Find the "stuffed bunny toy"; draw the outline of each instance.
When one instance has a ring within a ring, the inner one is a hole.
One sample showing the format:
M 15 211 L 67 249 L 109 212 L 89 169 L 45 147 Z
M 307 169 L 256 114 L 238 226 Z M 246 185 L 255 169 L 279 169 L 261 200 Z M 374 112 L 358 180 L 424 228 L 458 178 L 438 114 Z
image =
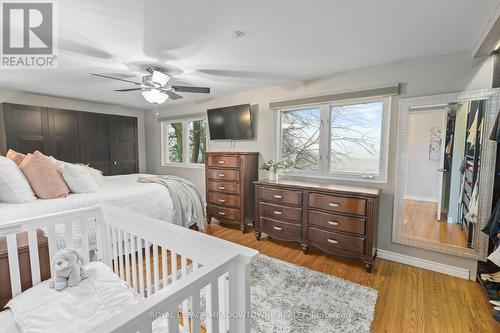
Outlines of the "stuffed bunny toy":
M 83 266 L 83 258 L 79 252 L 74 249 L 66 248 L 57 252 L 54 257 L 52 263 L 54 270 L 54 276 L 52 280 L 49 284 L 50 288 L 54 288 L 58 291 L 65 289 L 67 286 L 72 287 L 79 283 L 82 279 L 86 279 L 88 277 L 88 273 Z

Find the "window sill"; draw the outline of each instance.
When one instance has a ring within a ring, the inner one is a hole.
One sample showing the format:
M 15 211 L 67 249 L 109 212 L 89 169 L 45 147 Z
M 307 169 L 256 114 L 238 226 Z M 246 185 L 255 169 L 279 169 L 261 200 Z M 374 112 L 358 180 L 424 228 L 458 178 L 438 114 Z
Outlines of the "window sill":
M 383 184 L 387 184 L 387 178 L 383 179 L 377 178 L 373 179 L 358 177 L 350 175 L 345 175 L 325 174 L 303 173 L 295 173 L 281 173 L 280 176 L 295 178 L 312 179 L 334 180 L 338 180 L 356 183 L 366 183 Z
M 205 164 L 192 164 L 174 163 L 162 163 L 161 167 L 172 167 L 179 168 L 196 169 L 205 169 Z

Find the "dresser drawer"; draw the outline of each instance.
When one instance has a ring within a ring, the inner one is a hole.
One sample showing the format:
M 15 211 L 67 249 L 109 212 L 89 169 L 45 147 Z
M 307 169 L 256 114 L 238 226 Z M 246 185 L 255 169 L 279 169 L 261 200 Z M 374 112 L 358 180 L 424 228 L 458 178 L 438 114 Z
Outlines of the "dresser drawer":
M 215 191 L 227 193 L 239 194 L 240 192 L 240 184 L 238 183 L 230 182 L 216 181 L 208 180 L 207 183 L 207 189 L 210 191 Z
M 233 207 L 238 208 L 240 207 L 240 197 L 238 196 L 232 195 L 228 195 L 215 192 L 209 192 L 208 195 L 208 201 L 209 203 L 221 206 Z
M 263 217 L 278 219 L 282 219 L 290 221 L 293 221 L 297 223 L 301 223 L 302 219 L 302 208 L 298 207 L 292 207 L 273 204 L 261 202 L 259 204 L 260 215 Z
M 274 220 L 261 217 L 260 220 L 260 227 L 261 231 L 267 234 L 272 237 L 283 240 L 300 241 L 301 237 L 301 225 Z
M 260 187 L 260 199 L 262 200 L 286 204 L 298 205 L 298 206 L 302 205 L 302 191 L 292 190 L 286 190 L 267 187 Z
M 352 217 L 326 213 L 310 210 L 308 213 L 308 224 L 316 226 L 334 231 L 340 231 L 358 234 L 363 236 L 365 233 L 365 218 Z
M 208 155 L 207 158 L 207 163 L 208 167 L 215 167 L 234 168 L 239 168 L 240 164 L 240 159 L 238 156 L 220 155 Z
M 225 219 L 238 221 L 239 219 L 240 221 L 240 210 L 238 209 L 223 207 L 217 206 L 210 204 L 209 203 L 207 210 L 209 214 L 217 218 L 218 217 Z
M 309 193 L 309 207 L 314 208 L 336 212 L 366 216 L 366 200 L 362 199 L 323 194 L 315 193 Z
M 308 239 L 310 242 L 323 248 L 335 250 L 336 249 L 347 251 L 359 254 L 364 254 L 364 238 L 360 237 L 345 235 L 331 231 L 327 231 L 315 228 L 316 227 L 308 227 Z
M 239 181 L 240 179 L 240 171 L 238 170 L 218 169 L 208 169 L 206 170 L 208 179 L 216 179 L 232 181 Z

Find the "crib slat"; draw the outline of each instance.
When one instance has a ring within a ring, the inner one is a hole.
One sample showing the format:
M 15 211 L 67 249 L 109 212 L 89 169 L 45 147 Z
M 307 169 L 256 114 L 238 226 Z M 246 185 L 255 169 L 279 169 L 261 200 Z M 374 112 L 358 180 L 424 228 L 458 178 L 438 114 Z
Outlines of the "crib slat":
M 167 319 L 168 323 L 168 333 L 179 333 L 179 327 L 178 310 L 177 306 L 170 306 L 167 311 L 170 314 Z
M 146 295 L 149 297 L 151 294 L 151 271 L 150 252 L 150 244 L 147 240 L 145 244 L 145 248 L 146 272 Z
M 117 252 L 117 248 L 116 244 L 117 244 L 116 230 L 115 228 L 110 226 L 111 240 L 112 251 L 113 263 L 113 270 L 115 274 L 118 274 L 118 266 L 117 259 L 118 261 Z
M 162 252 L 162 270 L 163 284 L 163 288 L 165 288 L 168 284 L 168 266 L 167 268 L 168 260 L 167 251 L 165 247 L 162 246 L 161 248 Z
M 171 267 L 172 273 L 171 271 L 172 278 L 172 282 L 178 281 L 177 280 L 177 254 L 172 251 L 171 252 Z
M 144 297 L 144 273 L 143 258 L 142 239 L 139 237 L 137 237 L 137 243 L 138 263 L 139 283 L 140 291 L 139 289 L 139 294 Z
M 181 270 L 182 278 L 185 278 L 187 274 L 187 259 L 185 256 L 181 256 Z M 188 317 L 188 310 L 189 312 L 188 301 L 186 300 L 185 299 L 182 303 L 182 307 L 183 319 L 184 317 L 186 321 Z
M 85 263 L 89 262 L 89 249 L 88 228 L 88 221 L 85 219 L 80 225 L 81 233 L 81 237 L 82 253 Z M 97 228 L 96 230 L 96 234 L 98 232 Z
M 219 310 L 218 311 L 219 306 L 218 285 L 218 278 L 212 280 L 208 289 L 207 296 L 207 333 L 219 333 L 219 322 L 217 314 Z
M 53 266 L 52 263 L 52 259 L 55 254 L 57 250 L 56 243 L 55 226 L 50 224 L 47 228 L 48 245 L 49 251 L 49 257 L 51 262 L 50 266 L 51 276 L 54 276 Z
M 40 275 L 39 260 L 38 246 L 37 237 L 37 229 L 30 229 L 28 232 L 29 252 L 32 281 L 33 286 L 40 283 L 41 279 Z
M 123 281 L 125 279 L 124 272 L 124 267 L 123 248 L 123 232 L 122 230 L 118 230 L 118 241 L 117 248 L 118 246 L 119 264 L 120 277 Z
M 12 233 L 7 235 L 7 242 L 8 260 L 10 276 L 12 296 L 16 296 L 21 293 L 21 286 L 19 266 L 18 257 L 17 242 L 16 233 Z
M 126 232 L 125 235 L 124 243 L 125 247 L 125 258 L 126 278 L 127 282 L 130 286 L 131 283 L 130 270 L 130 255 L 131 257 L 130 248 L 130 233 Z
M 65 240 L 66 249 L 67 248 L 73 248 L 73 244 L 72 229 L 73 225 L 72 221 L 69 221 L 64 224 Z
M 130 240 L 131 250 L 132 270 L 132 283 L 133 289 L 137 291 L 138 290 L 137 281 L 137 276 L 136 257 L 136 244 L 135 235 L 131 235 Z
M 105 253 L 108 251 L 109 247 L 104 247 L 103 235 L 105 234 L 105 224 L 101 222 L 102 220 L 97 218 L 93 218 L 92 221 L 94 223 L 95 227 L 96 240 L 97 250 L 97 259 L 100 260 L 104 261 L 104 263 L 110 266 L 111 266 L 111 257 L 110 253 Z M 109 244 L 109 237 L 107 241 Z M 88 239 L 87 241 L 87 247 L 88 245 Z
M 191 295 L 192 308 L 191 325 L 191 333 L 200 333 L 201 329 L 201 319 L 199 315 L 200 309 L 200 292 L 201 291 L 197 290 Z
M 155 293 L 158 292 L 159 288 L 159 262 L 158 251 L 158 247 L 155 243 L 152 248 L 153 248 L 153 256 L 154 264 L 153 262 L 154 270 L 154 291 Z

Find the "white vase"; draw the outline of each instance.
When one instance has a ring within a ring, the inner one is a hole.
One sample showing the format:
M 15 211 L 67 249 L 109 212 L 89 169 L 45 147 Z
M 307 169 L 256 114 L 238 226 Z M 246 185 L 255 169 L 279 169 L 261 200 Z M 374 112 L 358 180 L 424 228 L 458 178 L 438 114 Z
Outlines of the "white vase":
M 276 182 L 278 181 L 278 174 L 271 171 L 269 173 L 269 181 Z

